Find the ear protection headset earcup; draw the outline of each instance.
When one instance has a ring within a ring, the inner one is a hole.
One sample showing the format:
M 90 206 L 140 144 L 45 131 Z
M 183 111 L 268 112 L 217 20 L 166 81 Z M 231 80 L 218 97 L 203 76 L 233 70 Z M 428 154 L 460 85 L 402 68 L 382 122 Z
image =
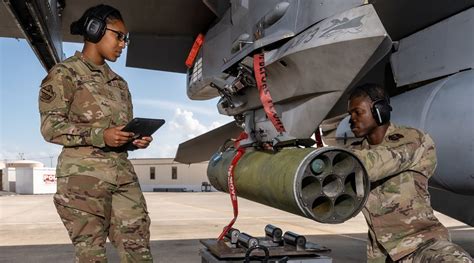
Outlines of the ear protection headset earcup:
M 84 36 L 87 41 L 94 43 L 98 43 L 105 33 L 105 27 L 106 29 L 105 23 L 94 17 L 87 19 L 85 25 Z
M 369 97 L 373 104 L 372 105 L 371 112 L 373 117 L 376 122 L 377 125 L 380 126 L 390 121 L 390 112 L 392 108 L 389 103 L 389 99 L 387 98 L 377 99 L 375 95 L 371 92 L 370 88 L 366 86 L 363 86 L 359 88 L 362 89 Z
M 87 17 L 84 26 L 84 36 L 87 41 L 94 43 L 98 43 L 104 35 L 106 30 L 106 19 L 109 14 L 114 10 L 106 6 L 103 6 L 98 8 L 96 12 L 94 12 L 91 16 Z
M 380 126 L 390 121 L 390 112 L 392 108 L 385 99 L 380 99 L 375 101 L 374 101 L 371 109 L 373 118 L 375 119 L 376 123 Z

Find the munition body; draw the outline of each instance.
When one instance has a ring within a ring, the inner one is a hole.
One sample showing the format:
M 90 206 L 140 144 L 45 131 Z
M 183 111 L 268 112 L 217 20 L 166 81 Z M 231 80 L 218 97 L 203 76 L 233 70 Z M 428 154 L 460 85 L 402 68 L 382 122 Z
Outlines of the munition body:
M 235 167 L 235 187 L 238 196 L 263 204 L 312 219 L 322 223 L 341 223 L 356 215 L 363 207 L 368 196 L 370 186 L 366 170 L 358 158 L 350 152 L 340 148 L 331 147 L 317 148 L 285 148 L 276 153 L 271 152 L 253 151 L 244 154 Z M 228 168 L 235 154 L 235 149 L 229 149 L 224 152 L 215 154 L 208 165 L 208 177 L 212 185 L 220 191 L 228 192 Z

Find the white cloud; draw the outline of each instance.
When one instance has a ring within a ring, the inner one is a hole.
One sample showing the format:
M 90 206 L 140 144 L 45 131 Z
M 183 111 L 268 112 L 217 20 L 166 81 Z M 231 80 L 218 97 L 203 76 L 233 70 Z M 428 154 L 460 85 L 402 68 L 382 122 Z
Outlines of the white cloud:
M 206 127 L 202 124 L 197 119 L 193 117 L 193 112 L 177 108 L 175 111 L 175 115 L 170 123 L 170 127 L 171 131 L 175 133 L 176 135 L 180 135 L 181 139 L 190 139 L 204 133 L 211 129 Z
M 213 121 L 215 122 L 212 122 L 209 128 L 209 130 L 212 130 L 221 126 L 225 124 L 222 123 L 217 121 Z
M 138 150 L 130 153 L 130 158 L 174 158 L 179 144 L 225 124 L 218 121 L 214 121 L 208 125 L 203 124 L 202 122 L 195 117 L 193 112 L 179 108 L 176 108 L 173 116 L 171 120 L 165 124 L 165 126 L 154 135 L 154 142 L 145 150 Z

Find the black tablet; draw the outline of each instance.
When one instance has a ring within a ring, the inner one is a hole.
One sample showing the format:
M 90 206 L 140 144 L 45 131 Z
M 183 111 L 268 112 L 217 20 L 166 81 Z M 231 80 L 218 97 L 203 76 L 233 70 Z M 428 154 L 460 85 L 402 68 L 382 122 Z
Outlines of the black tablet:
M 151 136 L 157 130 L 165 123 L 165 120 L 161 119 L 139 118 L 135 118 L 129 122 L 121 131 L 132 132 L 135 134 L 134 139 L 136 139 L 147 136 Z

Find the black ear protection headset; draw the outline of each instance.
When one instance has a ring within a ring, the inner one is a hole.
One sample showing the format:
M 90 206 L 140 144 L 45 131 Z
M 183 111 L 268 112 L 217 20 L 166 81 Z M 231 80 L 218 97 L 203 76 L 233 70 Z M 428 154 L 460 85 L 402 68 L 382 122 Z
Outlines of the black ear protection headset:
M 372 102 L 373 103 L 371 109 L 372 115 L 378 126 L 380 126 L 389 122 L 390 120 L 390 113 L 392 110 L 392 108 L 389 103 L 389 99 L 385 97 L 377 99 L 376 96 L 373 95 L 368 86 L 362 86 L 361 89 L 368 95 Z
M 87 17 L 84 23 L 83 33 L 86 40 L 93 43 L 98 43 L 104 35 L 106 30 L 106 18 L 115 10 L 107 5 L 102 5 L 96 9 L 91 15 Z

